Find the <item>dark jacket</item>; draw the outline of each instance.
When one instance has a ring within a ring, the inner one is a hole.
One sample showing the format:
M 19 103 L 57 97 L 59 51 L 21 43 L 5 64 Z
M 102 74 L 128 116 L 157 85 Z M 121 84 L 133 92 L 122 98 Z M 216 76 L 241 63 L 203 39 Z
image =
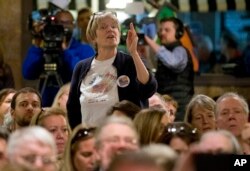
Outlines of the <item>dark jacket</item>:
M 156 74 L 156 78 L 158 82 L 158 92 L 161 94 L 167 94 L 171 96 L 177 101 L 179 106 L 177 116 L 176 116 L 178 120 L 182 120 L 184 116 L 185 112 L 185 107 L 193 95 L 194 93 L 194 86 L 193 84 L 194 80 L 194 76 L 192 60 L 188 50 L 186 50 L 188 55 L 188 62 L 185 68 L 182 72 L 175 72 L 171 69 L 167 67 L 159 60 L 158 61 L 157 71 Z M 169 51 L 173 51 L 176 47 L 182 45 L 178 42 L 172 44 L 171 45 L 165 46 Z
M 152 96 L 156 91 L 157 87 L 157 83 L 154 77 L 150 74 L 149 82 L 144 85 L 140 83 L 137 79 L 136 71 L 134 63 L 132 58 L 130 55 L 120 52 L 118 52 L 114 61 L 113 65 L 117 70 L 117 78 L 122 75 L 127 75 L 130 79 L 130 84 L 126 87 L 123 88 L 118 86 L 118 92 L 119 100 L 128 100 L 142 107 L 148 107 L 148 98 Z M 84 60 L 78 63 L 74 71 L 71 83 L 71 86 L 67 105 L 68 115 L 69 122 L 72 129 L 76 126 L 81 123 L 81 107 L 79 99 L 81 94 L 80 90 L 81 82 L 85 77 L 90 69 L 92 61 L 95 58 L 93 57 Z

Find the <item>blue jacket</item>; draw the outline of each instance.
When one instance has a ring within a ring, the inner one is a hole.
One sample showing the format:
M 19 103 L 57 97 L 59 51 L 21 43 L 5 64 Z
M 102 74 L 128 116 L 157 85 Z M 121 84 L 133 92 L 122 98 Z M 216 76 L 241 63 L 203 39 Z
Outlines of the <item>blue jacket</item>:
M 61 76 L 64 83 L 69 82 L 71 78 L 75 65 L 81 60 L 85 59 L 94 55 L 95 53 L 94 49 L 91 46 L 87 44 L 83 44 L 79 42 L 72 38 L 70 46 L 66 49 L 64 50 L 62 56 L 61 54 L 62 59 L 59 60 L 63 63 L 61 65 L 61 69 L 59 69 L 59 72 Z M 24 60 L 22 69 L 22 73 L 24 78 L 29 80 L 33 80 L 38 79 L 41 74 L 43 71 L 45 62 L 43 56 L 43 49 L 32 45 L 28 51 L 27 55 Z
M 137 78 L 135 66 L 132 58 L 130 55 L 120 52 L 118 52 L 114 61 L 113 65 L 117 70 L 117 78 L 122 75 L 127 75 L 130 79 L 130 84 L 126 87 L 122 87 L 124 88 L 118 86 L 118 92 L 119 100 L 128 100 L 142 107 L 148 107 L 148 98 L 152 96 L 156 92 L 157 88 L 157 83 L 155 78 L 150 74 L 149 81 L 145 85 L 139 82 Z M 69 122 L 72 129 L 81 123 L 81 107 L 79 98 L 81 94 L 80 90 L 81 82 L 85 77 L 90 69 L 92 61 L 95 58 L 93 57 L 82 61 L 78 63 L 74 71 L 71 82 L 71 86 L 67 105 L 68 115 Z
M 71 77 L 75 66 L 79 61 L 85 59 L 94 55 L 95 53 L 94 49 L 89 45 L 87 44 L 83 44 L 79 42 L 72 38 L 69 47 L 62 52 L 62 54 L 58 54 L 58 70 L 57 72 L 61 78 L 63 83 L 67 83 L 67 82 L 71 81 Z M 45 62 L 44 53 L 43 49 L 32 45 L 28 51 L 26 58 L 24 60 L 22 68 L 22 73 L 24 78 L 30 80 L 34 80 L 39 78 L 43 72 L 44 70 L 44 64 Z M 48 87 L 47 87 L 42 95 L 43 99 L 43 105 L 46 106 L 50 106 L 53 100 L 55 95 L 59 89 L 59 87 L 52 86 Z M 42 82 L 39 86 L 41 87 Z

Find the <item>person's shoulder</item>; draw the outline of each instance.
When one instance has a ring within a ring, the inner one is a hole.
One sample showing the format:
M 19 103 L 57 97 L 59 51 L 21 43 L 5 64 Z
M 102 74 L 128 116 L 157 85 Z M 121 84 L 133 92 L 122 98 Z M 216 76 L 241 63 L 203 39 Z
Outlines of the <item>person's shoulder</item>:
M 132 58 L 130 54 L 127 53 L 122 51 L 118 51 L 117 53 L 117 57 L 118 56 L 125 58 Z

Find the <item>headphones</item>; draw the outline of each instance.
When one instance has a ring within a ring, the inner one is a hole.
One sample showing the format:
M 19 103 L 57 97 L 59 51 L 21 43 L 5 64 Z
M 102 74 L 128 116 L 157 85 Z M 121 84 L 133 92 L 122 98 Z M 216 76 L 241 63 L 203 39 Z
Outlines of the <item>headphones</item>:
M 176 27 L 176 31 L 175 35 L 176 39 L 180 40 L 179 39 L 184 35 L 184 26 L 181 20 L 177 18 L 173 18 L 173 21 Z

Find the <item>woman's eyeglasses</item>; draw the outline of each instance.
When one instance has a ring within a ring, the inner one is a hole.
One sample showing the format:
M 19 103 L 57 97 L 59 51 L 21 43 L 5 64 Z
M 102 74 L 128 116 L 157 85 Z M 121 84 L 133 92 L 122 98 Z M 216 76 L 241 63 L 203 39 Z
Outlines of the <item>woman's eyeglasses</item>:
M 90 24 L 90 28 L 92 28 L 92 25 L 95 18 L 97 16 L 105 15 L 110 14 L 116 17 L 117 17 L 117 13 L 114 11 L 99 11 L 101 12 L 96 12 L 92 14 L 91 23 Z
M 95 136 L 94 135 L 96 128 L 92 127 L 94 128 L 84 128 L 79 130 L 76 134 L 72 140 L 71 144 L 72 142 L 72 144 L 79 140 L 80 139 L 91 136 Z
M 117 17 L 117 13 L 114 11 L 99 11 L 101 12 L 96 12 L 92 14 L 93 19 L 95 18 L 93 17 L 104 15 L 110 14 L 116 17 Z

